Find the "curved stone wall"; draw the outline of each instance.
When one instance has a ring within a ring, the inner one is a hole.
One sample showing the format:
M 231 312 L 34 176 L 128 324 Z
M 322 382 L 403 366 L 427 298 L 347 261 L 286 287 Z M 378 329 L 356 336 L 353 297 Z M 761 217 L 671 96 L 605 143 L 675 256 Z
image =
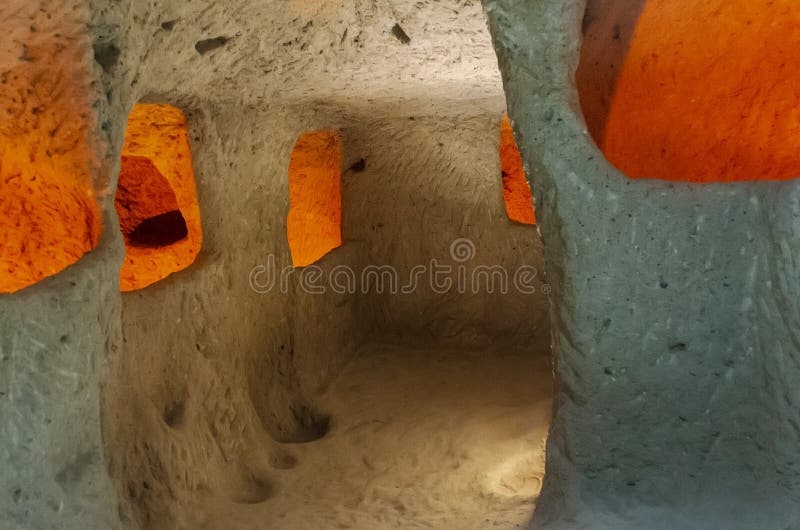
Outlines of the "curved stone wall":
M 33 10 L 55 18 L 53 33 L 75 35 L 70 57 L 49 70 L 78 72 L 90 105 L 83 119 L 92 131 L 88 157 L 98 161 L 92 176 L 106 227 L 95 250 L 61 273 L 12 295 L 0 295 L 0 405 L 5 422 L 0 427 L 0 465 L 24 472 L 0 474 L 0 518 L 16 527 L 65 528 L 196 528 L 203 525 L 205 512 L 221 506 L 234 511 L 277 495 L 296 462 L 291 445 L 324 436 L 330 419 L 319 398 L 367 338 L 416 344 L 448 343 L 456 352 L 489 345 L 520 345 L 547 354 L 546 297 L 494 292 L 436 292 L 427 282 L 408 295 L 309 292 L 294 273 L 263 292 L 251 275 L 263 265 L 280 274 L 291 262 L 285 224 L 289 205 L 288 169 L 295 140 L 308 130 L 339 129 L 343 140 L 342 244 L 315 264 L 327 273 L 340 264 L 360 271 L 370 265 L 394 266 L 405 280 L 413 267 L 437 259 L 454 268 L 461 263 L 450 251 L 455 239 L 472 243 L 469 266 L 496 265 L 512 270 L 541 263 L 541 247 L 535 227 L 511 223 L 504 210 L 498 133 L 505 102 L 481 6 L 472 2 L 455 9 L 436 1 L 378 4 L 353 1 L 338 10 L 322 2 L 157 2 L 91 0 L 62 3 L 40 0 Z M 142 289 L 120 294 L 119 273 L 126 249 L 113 203 L 129 112 L 139 102 L 174 105 L 186 115 L 202 228 L 202 247 L 192 265 Z M 0 16 L 22 27 L 37 26 L 13 0 L 11 9 L 0 7 Z
M 555 414 L 548 443 L 547 472 L 533 528 L 786 528 L 798 525 L 800 433 L 798 428 L 800 361 L 797 253 L 800 249 L 797 220 L 800 209 L 800 186 L 796 181 L 719 184 L 696 184 L 630 179 L 611 166 L 591 138 L 581 112 L 575 80 L 586 2 L 486 0 L 485 5 L 504 81 L 511 116 L 528 175 L 533 180 L 537 222 L 542 233 L 553 296 L 551 313 L 556 371 Z

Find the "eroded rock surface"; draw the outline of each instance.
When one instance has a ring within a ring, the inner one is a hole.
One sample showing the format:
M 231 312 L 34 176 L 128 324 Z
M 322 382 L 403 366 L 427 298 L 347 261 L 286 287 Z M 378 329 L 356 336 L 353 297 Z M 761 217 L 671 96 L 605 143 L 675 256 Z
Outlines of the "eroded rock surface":
M 800 347 L 798 330 L 797 228 L 799 188 L 796 181 L 698 185 L 629 179 L 609 165 L 591 139 L 581 115 L 574 78 L 579 56 L 585 2 L 489 0 L 485 3 L 507 93 L 509 110 L 526 167 L 535 184 L 536 215 L 543 235 L 554 302 L 552 313 L 557 384 L 554 422 L 548 444 L 547 473 L 533 528 L 732 528 L 792 528 L 800 525 L 798 399 Z

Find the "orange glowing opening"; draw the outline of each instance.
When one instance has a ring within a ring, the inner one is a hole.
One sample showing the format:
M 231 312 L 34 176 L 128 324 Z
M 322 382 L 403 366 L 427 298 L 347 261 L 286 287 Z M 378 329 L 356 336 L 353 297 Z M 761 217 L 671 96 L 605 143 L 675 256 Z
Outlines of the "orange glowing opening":
M 504 114 L 501 123 L 500 146 L 500 152 L 504 200 L 507 215 L 510 220 L 529 225 L 535 224 L 535 216 L 530 186 L 526 178 L 519 149 L 515 141 L 512 126 L 508 115 Z
M 585 40 L 577 78 L 588 127 L 609 161 L 630 177 L 701 182 L 792 179 L 800 176 L 800 13 L 795 0 L 775 0 L 768 2 L 737 0 L 678 1 L 672 0 L 591 0 L 584 23 Z
M 78 45 L 73 37 L 37 38 L 32 22 L 29 29 L 22 24 L 14 39 L 1 40 L 9 47 L 0 49 L 0 63 L 6 57 L 5 69 L 0 76 L 0 252 L 0 293 L 13 293 L 56 274 L 74 263 L 97 245 L 103 226 L 92 183 L 92 173 L 96 168 L 89 139 L 91 135 L 88 77 L 81 64 L 70 64 L 74 54 L 63 54 L 64 47 Z M 35 25 L 45 34 L 48 21 L 41 17 Z
M 289 168 L 290 208 L 287 219 L 287 234 L 293 265 L 299 267 L 313 264 L 329 252 L 342 244 L 341 230 L 342 208 L 341 182 L 342 149 L 339 134 L 335 131 L 317 131 L 304 134 L 297 140 L 292 153 Z
M 202 232 L 185 117 L 179 109 L 168 105 L 137 104 L 129 116 L 122 156 L 119 180 L 115 197 L 115 204 L 126 246 L 126 255 L 120 273 L 120 285 L 122 292 L 141 289 L 191 265 L 199 252 L 202 242 Z

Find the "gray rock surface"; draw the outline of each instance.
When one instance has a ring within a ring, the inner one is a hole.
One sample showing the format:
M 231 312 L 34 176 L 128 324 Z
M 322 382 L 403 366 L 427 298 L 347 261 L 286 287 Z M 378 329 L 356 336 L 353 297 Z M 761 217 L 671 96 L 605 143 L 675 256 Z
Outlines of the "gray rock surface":
M 35 529 L 117 528 L 118 524 L 113 482 L 108 477 L 101 429 L 100 374 L 105 361 L 119 354 L 119 298 L 117 278 L 124 248 L 114 232 L 106 230 L 97 249 L 66 270 L 12 295 L 0 294 L 0 527 Z M 65 145 L 101 150 L 101 142 L 91 115 L 91 101 L 98 96 L 91 81 L 101 68 L 92 62 L 92 43 L 87 31 L 88 10 L 78 1 L 46 1 L 38 2 L 3 2 L 0 8 L 3 30 L 0 36 L 0 111 L 3 115 L 1 160 L 18 149 L 31 153 L 41 146 L 37 162 L 42 164 L 67 158 L 58 156 Z M 57 166 L 60 171 L 88 172 L 98 190 L 105 186 L 110 170 L 88 151 L 81 167 Z M 39 146 L 14 143 L 15 135 L 43 138 Z M 107 210 L 104 217 L 105 226 L 116 226 L 116 215 Z M 57 127 L 49 128 L 51 115 L 63 117 Z M 28 81 L 39 84 L 35 87 L 24 86 Z
M 800 524 L 798 399 L 800 348 L 798 337 L 798 224 L 800 192 L 796 181 L 698 185 L 629 179 L 609 165 L 589 136 L 580 109 L 574 76 L 578 61 L 585 2 L 485 0 L 512 118 L 529 177 L 535 182 L 534 195 L 553 294 L 552 316 L 556 375 L 555 415 L 548 443 L 547 472 L 533 528 L 704 529 L 797 528 Z

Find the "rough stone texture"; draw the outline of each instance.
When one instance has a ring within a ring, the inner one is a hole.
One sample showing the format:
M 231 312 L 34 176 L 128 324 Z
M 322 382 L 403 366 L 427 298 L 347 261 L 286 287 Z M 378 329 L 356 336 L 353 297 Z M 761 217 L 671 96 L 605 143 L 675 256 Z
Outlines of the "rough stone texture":
M 280 269 L 290 264 L 285 221 L 289 203 L 287 172 L 292 146 L 303 131 L 340 128 L 345 158 L 343 181 L 343 245 L 318 263 L 324 273 L 338 266 L 393 265 L 403 272 L 434 257 L 448 262 L 452 240 L 469 237 L 477 251 L 470 264 L 516 266 L 538 262 L 541 248 L 534 228 L 511 224 L 503 209 L 497 134 L 504 103 L 496 62 L 480 7 L 476 2 L 306 2 L 152 2 L 89 0 L 89 21 L 65 28 L 78 35 L 83 46 L 77 65 L 92 101 L 89 129 L 97 131 L 88 157 L 102 161 L 94 180 L 107 226 L 97 249 L 61 274 L 15 294 L 0 297 L 0 406 L 5 417 L 0 482 L 0 519 L 11 528 L 182 528 L 197 520 L 208 503 L 234 509 L 242 503 L 259 503 L 280 492 L 281 477 L 275 470 L 286 457 L 285 443 L 309 441 L 325 433 L 329 418 L 317 399 L 368 338 L 475 346 L 504 341 L 541 345 L 548 337 L 544 296 L 455 293 L 442 296 L 423 287 L 409 296 L 328 294 L 321 296 L 306 293 L 297 274 L 290 277 L 287 292 L 257 293 L 249 285 L 254 267 L 272 262 Z M 124 251 L 113 202 L 128 113 L 138 101 L 173 104 L 187 115 L 203 232 L 203 246 L 194 265 L 141 291 L 119 294 L 118 274 Z M 39 6 L 55 16 L 87 8 L 81 1 L 58 6 L 43 0 Z M 403 45 L 391 31 L 398 22 L 411 41 Z M 348 169 L 364 159 L 361 171 Z
M 515 140 L 509 116 L 504 113 L 501 125 L 500 147 L 504 202 L 509 219 L 524 224 L 535 225 L 535 215 L 530 187 L 524 169 L 520 153 Z
M 121 245 L 106 229 L 94 251 L 60 273 L 12 295 L 0 295 L 0 505 L 0 524 L 3 528 L 70 529 L 93 527 L 114 529 L 118 526 L 113 485 L 107 474 L 101 435 L 99 372 L 104 358 L 115 356 L 119 350 L 115 338 L 119 325 L 119 300 L 117 277 L 122 255 Z M 95 92 L 92 86 L 92 44 L 86 32 L 87 11 L 81 2 L 59 1 L 32 2 L 12 1 L 0 4 L 0 18 L 5 22 L 0 41 L 0 107 L 3 111 L 1 164 L 6 171 L 8 156 L 23 155 L 36 162 L 39 181 L 59 187 L 75 176 L 93 181 L 95 190 L 102 191 L 110 169 L 97 163 L 100 146 L 91 133 L 97 129 L 89 108 Z M 52 220 L 41 228 L 45 234 L 61 236 L 60 228 L 78 235 L 93 223 L 81 214 L 74 227 L 60 227 Z M 57 219 L 59 202 L 35 203 Z M 105 210 L 104 226 L 117 225 L 110 209 Z M 81 201 L 93 202 L 93 193 L 80 190 Z M 36 210 L 21 221 L 25 230 L 37 233 L 24 223 L 36 215 Z M 5 242 L 13 238 L 5 226 L 0 233 Z M 21 212 L 3 212 L 10 220 L 19 217 Z M 8 193 L 5 173 L 0 193 Z M 54 192 L 49 198 L 65 198 Z M 26 79 L 36 87 L 19 82 Z
M 330 251 L 341 246 L 342 240 L 341 232 L 342 216 L 341 176 L 343 163 L 341 141 L 337 130 L 331 131 L 316 131 L 305 133 L 300 137 L 293 148 L 289 168 L 290 209 L 286 220 L 287 232 L 293 265 L 300 267 L 313 264 Z
M 115 203 L 122 231 L 126 238 L 126 254 L 120 274 L 120 285 L 123 292 L 144 288 L 192 264 L 202 246 L 202 229 L 186 120 L 181 110 L 169 105 L 137 104 L 128 115 Z M 166 246 L 137 244 L 130 223 L 135 228 L 146 218 L 177 210 L 178 219 L 179 237 Z M 139 176 L 142 163 L 151 165 L 153 174 L 148 180 L 156 179 L 161 182 L 136 185 L 136 179 L 143 179 Z M 120 199 L 120 189 L 137 198 L 126 206 Z
M 474 115 L 465 113 L 457 117 L 421 116 L 385 121 L 364 116 L 344 130 L 345 145 L 350 145 L 351 160 L 364 157 L 367 165 L 364 173 L 345 175 L 345 200 L 354 206 L 345 220 L 345 228 L 352 239 L 364 249 L 366 259 L 363 264 L 389 264 L 399 270 L 402 281 L 411 278 L 413 267 L 434 260 L 457 271 L 462 265 L 469 276 L 477 266 L 500 265 L 512 273 L 523 265 L 532 264 L 542 271 L 540 243 L 534 227 L 511 223 L 505 212 L 499 156 L 499 135 L 501 114 L 476 111 Z M 411 296 L 370 293 L 379 336 L 395 336 L 402 341 L 443 341 L 469 345 L 520 341 L 536 342 L 539 352 L 547 349 L 546 296 L 520 297 L 511 284 L 508 293 L 498 291 L 477 296 L 470 292 L 458 293 L 456 285 L 445 295 L 437 293 L 426 278 Z M 475 245 L 473 257 L 462 262 L 451 259 L 451 243 L 464 237 Z M 534 281 L 536 287 L 545 280 L 542 276 Z M 525 322 L 518 317 L 523 314 L 529 315 Z M 372 201 L 381 201 L 377 209 Z
M 92 156 L 91 136 L 95 126 L 89 116 L 91 111 L 89 55 L 91 50 L 85 31 L 86 10 L 72 1 L 63 6 L 42 2 L 44 9 L 39 10 L 37 4 L 10 0 L 0 8 L 6 30 L 0 40 L 0 189 L 0 292 L 14 292 L 55 274 L 72 264 L 97 245 L 102 228 L 101 217 L 95 202 L 92 184 L 96 163 Z
M 231 503 L 209 510 L 207 504 L 192 513 L 198 523 L 187 526 L 229 530 L 295 530 L 341 528 L 364 530 L 392 530 L 418 528 L 450 530 L 522 529 L 530 519 L 544 472 L 544 446 L 551 410 L 551 367 L 548 357 L 491 348 L 480 352 L 388 344 L 369 344 L 339 374 L 324 398 L 334 420 L 328 435 L 314 443 L 289 446 L 273 461 L 270 475 L 282 477 L 266 503 Z M 486 385 L 486 381 L 503 381 L 497 385 Z
M 552 316 L 557 380 L 555 415 L 548 444 L 547 473 L 533 528 L 686 529 L 796 528 L 800 525 L 799 405 L 800 359 L 797 252 L 800 191 L 796 182 L 698 185 L 630 180 L 610 166 L 591 140 L 581 115 L 574 79 L 579 53 L 585 2 L 485 0 L 517 137 L 534 189 L 537 219 L 541 228 L 553 292 Z
M 511 270 L 524 263 L 524 253 L 537 253 L 536 230 L 510 223 L 503 209 L 497 134 L 500 114 L 445 126 L 439 118 L 376 118 L 366 123 L 339 113 L 322 112 L 297 121 L 298 113 L 237 115 L 228 107 L 211 123 L 189 122 L 198 136 L 193 149 L 204 230 L 204 247 L 195 266 L 172 276 L 169 281 L 122 297 L 122 316 L 126 355 L 107 378 L 106 424 L 112 475 L 123 482 L 124 502 L 130 504 L 131 516 L 147 527 L 191 526 L 198 514 L 196 502 L 235 505 L 252 488 L 251 477 L 278 491 L 282 478 L 271 471 L 268 458 L 282 451 L 277 442 L 310 441 L 324 433 L 328 416 L 315 399 L 367 338 L 427 343 L 447 341 L 464 347 L 504 342 L 537 342 L 540 351 L 547 351 L 546 297 L 452 292 L 444 297 L 429 290 L 426 280 L 414 294 L 390 296 L 386 293 L 312 295 L 300 287 L 300 276 L 291 276 L 289 292 L 255 293 L 247 282 L 252 268 L 274 260 L 279 268 L 290 265 L 285 223 L 288 201 L 287 170 L 294 140 L 303 130 L 327 127 L 334 121 L 341 125 L 346 167 L 364 157 L 365 170 L 343 174 L 344 244 L 315 264 L 326 274 L 341 264 L 360 271 L 369 264 L 393 265 L 404 280 L 411 265 L 434 258 L 450 262 L 450 243 L 457 237 L 470 237 L 477 247 L 474 263 L 503 264 Z M 398 165 L 393 162 L 411 149 L 422 151 L 429 142 L 437 148 L 432 154 Z M 214 151 L 199 147 L 221 143 Z M 455 193 L 462 184 L 470 194 Z M 279 154 L 265 159 L 264 151 Z
M 578 87 L 585 108 L 589 130 L 612 165 L 632 177 L 699 182 L 716 182 L 796 179 L 800 173 L 800 163 L 795 155 L 800 148 L 800 126 L 795 118 L 800 61 L 792 51 L 800 47 L 800 14 L 791 0 L 756 3 L 746 0 L 714 0 L 693 4 L 656 0 L 644 2 L 592 0 L 583 19 L 584 44 L 577 73 Z M 600 84 L 601 99 L 587 98 Z M 603 98 L 610 108 L 602 114 Z M 613 97 L 606 98 L 608 88 L 613 88 Z

